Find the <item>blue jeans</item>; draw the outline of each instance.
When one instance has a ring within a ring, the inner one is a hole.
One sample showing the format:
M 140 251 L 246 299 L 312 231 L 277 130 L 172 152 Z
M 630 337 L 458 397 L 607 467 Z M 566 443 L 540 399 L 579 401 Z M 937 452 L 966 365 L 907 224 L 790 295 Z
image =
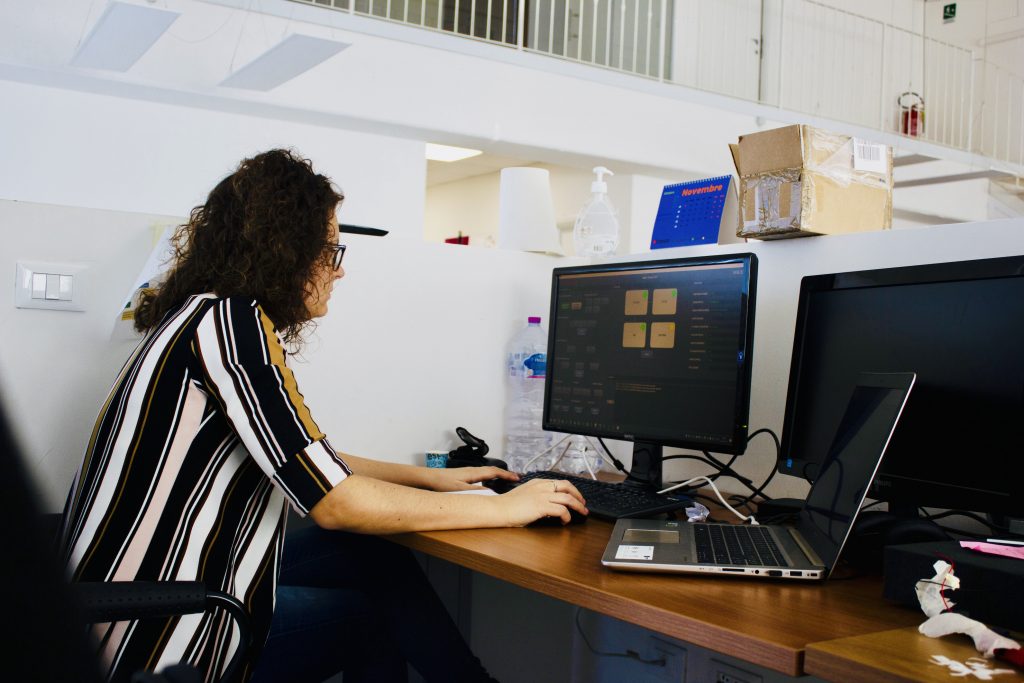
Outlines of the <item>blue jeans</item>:
M 312 526 L 288 534 L 285 541 L 275 609 L 268 639 L 255 668 L 252 683 L 279 681 L 318 683 L 343 670 L 345 683 L 368 681 L 386 683 L 407 681 L 407 662 L 426 680 L 449 683 L 492 681 L 478 660 L 474 657 L 409 549 L 378 537 L 325 530 Z

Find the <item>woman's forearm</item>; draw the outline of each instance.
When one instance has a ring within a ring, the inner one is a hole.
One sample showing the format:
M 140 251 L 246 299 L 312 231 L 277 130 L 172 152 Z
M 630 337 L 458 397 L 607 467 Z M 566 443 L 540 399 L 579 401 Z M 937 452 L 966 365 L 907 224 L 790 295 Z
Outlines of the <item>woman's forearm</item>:
M 339 454 L 355 474 L 408 487 L 430 489 L 431 485 L 429 468 L 386 462 L 364 458 L 348 454 Z
M 516 523 L 496 496 L 459 495 L 418 490 L 375 478 L 354 474 L 330 491 L 311 511 L 312 518 L 321 527 L 360 533 L 385 534 L 431 530 L 510 526 Z

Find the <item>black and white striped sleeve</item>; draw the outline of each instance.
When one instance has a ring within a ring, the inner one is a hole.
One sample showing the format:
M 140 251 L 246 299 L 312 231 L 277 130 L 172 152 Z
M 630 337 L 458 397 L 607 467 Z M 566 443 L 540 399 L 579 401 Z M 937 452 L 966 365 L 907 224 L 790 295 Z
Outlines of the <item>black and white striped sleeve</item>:
M 216 397 L 232 426 L 252 457 L 278 488 L 282 490 L 300 514 L 305 515 L 329 491 L 352 472 L 333 449 L 313 419 L 296 384 L 293 373 L 285 364 L 285 353 L 271 321 L 254 301 L 233 297 L 222 300 L 207 313 L 196 328 L 195 351 L 203 367 L 207 387 Z

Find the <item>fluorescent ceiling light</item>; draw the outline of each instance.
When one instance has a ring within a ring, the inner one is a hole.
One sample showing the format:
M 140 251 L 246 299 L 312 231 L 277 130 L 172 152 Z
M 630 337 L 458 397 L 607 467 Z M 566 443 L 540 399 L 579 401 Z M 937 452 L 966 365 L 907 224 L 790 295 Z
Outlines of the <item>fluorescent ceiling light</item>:
M 482 151 L 473 149 L 430 143 L 426 143 L 425 157 L 429 160 L 447 162 L 457 161 L 476 156 L 482 154 Z
M 264 91 L 269 91 L 314 67 L 348 47 L 350 44 L 298 34 L 292 34 L 245 66 L 230 75 L 220 84 L 228 87 Z
M 75 66 L 124 72 L 131 68 L 153 45 L 179 16 L 178 12 L 114 1 L 110 3 L 79 48 L 71 62 Z

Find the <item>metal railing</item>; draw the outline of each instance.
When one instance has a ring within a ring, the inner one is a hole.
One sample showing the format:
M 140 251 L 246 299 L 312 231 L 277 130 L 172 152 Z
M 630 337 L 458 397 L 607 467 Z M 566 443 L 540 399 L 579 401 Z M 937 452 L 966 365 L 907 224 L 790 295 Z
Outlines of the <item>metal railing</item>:
M 905 132 L 898 102 L 901 93 L 914 93 L 924 99 L 923 126 L 914 137 L 1011 163 L 1024 164 L 1024 77 L 986 61 L 978 51 L 945 42 L 817 0 L 445 0 L 293 0 L 299 2 L 412 25 L 625 72 L 888 132 Z
M 294 0 L 294 1 L 456 34 L 467 37 L 659 79 L 667 78 L 666 50 L 671 41 L 672 0 Z

